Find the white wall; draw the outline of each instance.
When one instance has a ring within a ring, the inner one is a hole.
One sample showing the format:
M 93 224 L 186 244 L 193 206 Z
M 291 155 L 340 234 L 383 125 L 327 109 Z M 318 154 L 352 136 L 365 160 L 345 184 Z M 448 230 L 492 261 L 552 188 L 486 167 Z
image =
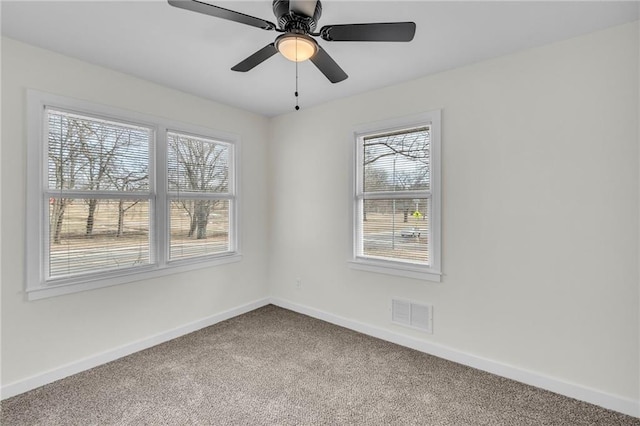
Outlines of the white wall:
M 271 190 L 270 285 L 274 297 L 374 327 L 420 339 L 458 351 L 636 403 L 639 395 L 639 279 L 638 22 L 431 76 L 275 118 L 271 123 L 269 158 Z M 443 281 L 439 284 L 352 270 L 346 265 L 350 255 L 350 175 L 353 128 L 361 124 L 442 108 L 443 207 Z M 426 335 L 390 324 L 389 305 L 393 296 L 434 304 L 434 335 Z M 302 278 L 302 289 L 296 289 L 295 278 Z
M 268 292 L 266 283 L 267 217 L 251 212 L 264 211 L 267 201 L 266 138 L 268 122 L 265 118 L 218 104 L 11 40 L 2 38 L 2 269 L 2 385 L 7 386 L 53 369 L 105 352 L 266 297 Z M 27 302 L 24 293 L 24 265 L 26 146 L 25 101 L 28 88 L 177 120 L 240 135 L 242 144 L 241 184 L 243 261 L 237 263 L 31 302 Z

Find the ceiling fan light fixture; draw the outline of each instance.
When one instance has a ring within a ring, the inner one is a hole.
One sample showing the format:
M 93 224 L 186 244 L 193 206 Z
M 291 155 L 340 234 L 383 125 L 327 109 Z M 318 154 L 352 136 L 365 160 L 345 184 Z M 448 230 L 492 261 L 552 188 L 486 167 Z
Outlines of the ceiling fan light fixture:
M 262 29 L 282 33 L 274 42 L 270 43 L 231 68 L 232 71 L 247 72 L 279 52 L 287 59 L 296 63 L 310 59 L 318 70 L 323 73 L 331 83 L 338 83 L 349 77 L 322 47 L 312 37 L 320 37 L 325 41 L 351 42 L 355 41 L 372 42 L 409 42 L 414 38 L 416 27 L 415 22 L 390 22 L 324 25 L 319 32 L 314 32 L 322 12 L 321 0 L 273 0 L 272 8 L 278 24 L 198 0 L 167 0 L 171 6 Z
M 288 33 L 280 36 L 276 41 L 277 50 L 287 59 L 294 62 L 301 62 L 309 59 L 315 55 L 318 49 L 316 42 L 310 37 L 303 34 Z

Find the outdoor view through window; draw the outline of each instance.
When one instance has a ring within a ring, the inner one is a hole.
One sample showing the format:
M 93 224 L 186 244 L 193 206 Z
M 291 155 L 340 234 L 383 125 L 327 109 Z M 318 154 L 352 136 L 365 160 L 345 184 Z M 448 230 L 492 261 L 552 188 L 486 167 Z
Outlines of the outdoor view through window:
M 146 264 L 150 264 L 150 244 L 149 239 L 150 217 L 149 151 L 153 138 L 152 129 L 86 117 L 55 110 L 48 110 L 48 158 L 49 242 L 47 246 L 49 255 L 48 276 L 52 278 Z
M 133 269 L 174 260 L 182 260 L 230 252 L 233 248 L 230 239 L 230 220 L 234 197 L 230 180 L 230 163 L 233 157 L 232 144 L 207 138 L 170 131 L 166 132 L 167 164 L 156 164 L 152 155 L 156 135 L 153 128 L 47 108 L 48 166 L 48 184 L 44 191 L 48 206 L 45 221 L 49 229 L 45 251 L 48 257 L 45 267 L 48 280 L 126 269 Z M 166 176 L 166 184 L 154 189 L 153 181 L 161 176 Z M 160 246 L 160 241 L 168 241 L 168 249 Z M 160 196 L 166 187 L 166 196 Z M 167 173 L 160 173 L 162 167 Z
M 430 183 L 430 128 L 427 126 L 390 133 L 370 135 L 361 138 L 361 161 L 360 168 L 362 184 L 359 196 L 360 256 L 429 265 L 430 257 L 431 188 Z
M 227 196 L 229 192 L 229 160 L 230 148 L 228 144 L 205 138 L 169 132 L 167 136 L 169 148 L 168 153 L 168 176 L 170 207 L 170 260 L 216 253 L 226 252 L 230 250 L 229 232 L 231 203 Z

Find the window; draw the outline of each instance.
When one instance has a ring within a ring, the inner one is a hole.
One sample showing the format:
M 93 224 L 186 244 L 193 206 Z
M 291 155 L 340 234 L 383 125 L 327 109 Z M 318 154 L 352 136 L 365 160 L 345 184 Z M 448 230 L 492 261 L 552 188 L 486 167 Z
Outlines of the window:
M 149 153 L 154 137 L 153 129 L 76 114 L 47 107 L 44 109 L 47 158 L 47 184 L 43 191 L 44 197 L 48 202 L 48 208 L 43 209 L 46 240 L 45 252 L 47 256 L 45 267 L 47 277 L 52 280 L 59 278 L 150 264 L 150 228 L 151 188 L 149 182 Z
M 356 132 L 354 231 L 354 255 L 351 264 L 353 268 L 435 281 L 440 281 L 440 178 L 439 174 L 440 112 L 436 111 L 418 116 L 364 127 Z
M 27 223 L 27 292 L 30 300 L 126 282 L 194 268 L 240 260 L 237 244 L 235 173 L 237 138 L 229 135 L 217 135 L 209 130 L 42 93 L 29 91 L 29 123 Z
M 210 139 L 172 132 L 167 132 L 168 148 L 169 219 L 170 223 L 169 244 L 169 259 L 173 260 L 232 251 L 230 236 L 233 197 L 229 171 L 232 149 L 230 144 Z

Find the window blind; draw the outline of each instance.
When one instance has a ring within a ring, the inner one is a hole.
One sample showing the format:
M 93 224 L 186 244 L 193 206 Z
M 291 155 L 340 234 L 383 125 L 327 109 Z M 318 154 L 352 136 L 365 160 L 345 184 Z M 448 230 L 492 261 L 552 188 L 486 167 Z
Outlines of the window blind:
M 168 168 L 167 173 L 170 203 L 169 216 L 169 259 L 174 260 L 229 252 L 233 250 L 231 234 L 233 204 L 235 198 L 230 167 L 232 154 L 232 146 L 225 142 L 174 132 L 168 132 Z
M 48 165 L 47 188 L 43 194 L 50 208 L 44 210 L 47 215 L 48 235 L 47 253 L 48 257 L 47 278 L 57 278 L 85 273 L 140 266 L 150 264 L 150 207 L 149 152 L 154 136 L 152 129 L 134 125 L 47 108 L 46 117 Z
M 363 148 L 364 152 L 363 159 L 364 181 L 363 192 L 393 191 L 397 192 L 417 190 L 429 190 L 430 186 L 429 165 L 429 150 L 430 146 L 429 129 L 425 127 L 408 131 L 388 134 L 377 135 L 364 138 Z
M 361 141 L 361 188 L 358 194 L 360 224 L 360 256 L 428 265 L 430 261 L 429 246 L 431 214 L 430 126 L 424 126 L 405 130 L 365 136 Z

